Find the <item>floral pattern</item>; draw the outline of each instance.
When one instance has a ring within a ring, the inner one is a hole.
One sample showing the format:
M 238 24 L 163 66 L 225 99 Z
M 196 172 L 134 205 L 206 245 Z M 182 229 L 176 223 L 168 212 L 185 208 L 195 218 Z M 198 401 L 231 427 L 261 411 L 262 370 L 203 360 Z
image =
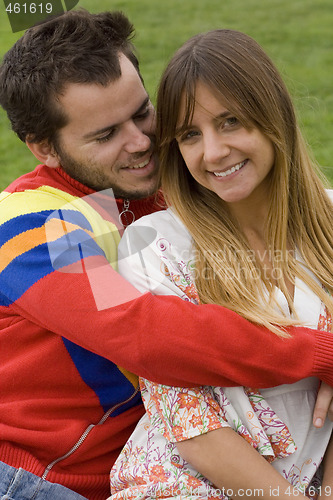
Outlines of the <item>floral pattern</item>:
M 111 471 L 111 500 L 135 500 L 156 498 L 197 499 L 202 498 L 227 500 L 222 491 L 218 490 L 205 478 L 180 457 L 176 446 L 178 442 L 224 427 L 231 427 L 262 455 L 270 463 L 292 456 L 296 453 L 297 447 L 288 428 L 270 406 L 258 390 L 244 387 L 228 388 L 202 386 L 188 389 L 164 386 L 141 378 L 141 391 L 146 409 L 146 413 L 129 440 Z M 171 244 L 166 239 L 161 239 L 156 242 L 161 259 L 161 271 L 179 290 L 179 295 L 184 299 L 199 304 L 199 300 L 193 280 L 193 264 L 191 260 L 185 261 L 173 257 Z M 309 486 L 315 484 L 316 474 L 321 458 L 317 461 L 308 456 L 302 464 L 292 463 L 291 467 L 283 471 L 285 478 L 294 486 L 304 493 Z M 332 319 L 326 308 L 322 306 L 317 328 L 331 332 Z M 237 401 L 238 412 L 235 409 L 233 401 Z

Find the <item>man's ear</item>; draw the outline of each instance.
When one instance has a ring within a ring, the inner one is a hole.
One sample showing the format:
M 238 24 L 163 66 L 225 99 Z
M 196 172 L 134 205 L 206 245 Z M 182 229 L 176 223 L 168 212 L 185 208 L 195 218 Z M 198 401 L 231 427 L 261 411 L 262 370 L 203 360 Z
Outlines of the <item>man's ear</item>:
M 59 160 L 58 156 L 54 150 L 53 146 L 46 141 L 44 141 L 39 143 L 29 142 L 27 139 L 26 144 L 27 146 L 35 157 L 42 163 L 46 165 L 51 168 L 56 168 L 60 166 Z

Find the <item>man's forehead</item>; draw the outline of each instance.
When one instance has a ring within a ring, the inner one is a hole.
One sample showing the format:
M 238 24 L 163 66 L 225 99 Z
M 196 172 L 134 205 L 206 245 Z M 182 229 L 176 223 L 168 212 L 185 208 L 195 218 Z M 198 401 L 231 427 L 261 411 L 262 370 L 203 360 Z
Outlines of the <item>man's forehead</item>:
M 80 126 L 87 131 L 87 125 L 90 130 L 98 127 L 100 128 L 118 124 L 129 119 L 133 116 L 144 106 L 149 102 L 149 97 L 134 66 L 127 59 L 128 63 L 125 62 L 121 77 L 105 86 L 95 83 L 84 84 L 72 83 L 68 84 L 63 93 L 59 98 L 59 102 L 68 118 L 69 122 L 80 122 Z

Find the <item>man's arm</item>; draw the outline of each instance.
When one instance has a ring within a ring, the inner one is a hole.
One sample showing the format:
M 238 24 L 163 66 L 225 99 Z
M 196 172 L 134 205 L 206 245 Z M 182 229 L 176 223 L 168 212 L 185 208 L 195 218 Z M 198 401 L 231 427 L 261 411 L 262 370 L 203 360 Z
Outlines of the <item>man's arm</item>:
M 1 254 L 0 280 L 2 297 L 1 302 L 7 313 L 22 316 L 32 323 L 64 337 L 85 348 L 109 359 L 116 364 L 148 379 L 169 385 L 185 386 L 202 385 L 218 385 L 223 386 L 246 385 L 256 387 L 264 387 L 293 382 L 315 374 L 333 386 L 333 340 L 331 335 L 300 328 L 290 328 L 291 339 L 282 339 L 261 327 L 252 324 L 231 311 L 215 305 L 198 306 L 172 296 L 154 296 L 149 293 L 141 294 L 114 271 L 89 230 L 90 223 L 76 213 L 63 211 L 67 226 L 72 228 L 78 246 L 68 249 L 67 234 L 52 232 L 52 246 L 60 256 L 67 253 L 70 258 L 61 263 L 61 258 L 56 267 L 50 256 L 50 250 L 46 244 L 38 244 L 36 237 L 39 233 L 30 230 L 33 225 L 44 227 L 49 219 L 44 212 L 35 213 L 33 224 L 28 221 L 29 231 L 19 234 L 20 227 L 11 227 L 13 234 L 3 233 L 3 245 Z M 17 257 L 11 260 L 5 251 L 11 244 L 15 250 Z M 104 305 L 98 307 L 95 300 L 96 293 L 102 293 L 97 300 L 105 301 Z M 111 236 L 108 244 L 116 245 Z M 255 338 L 256 350 L 252 349 Z
M 118 365 L 145 378 L 168 385 L 184 386 L 203 385 L 268 387 L 286 383 L 292 383 L 308 376 L 318 376 L 333 386 L 333 336 L 324 332 L 318 332 L 301 328 L 290 328 L 290 339 L 282 339 L 263 328 L 250 323 L 231 311 L 215 305 L 197 306 L 173 296 L 154 296 L 148 293 L 127 302 L 101 310 L 97 309 L 87 274 L 62 273 L 58 271 L 49 274 L 32 286 L 12 304 L 13 311 L 46 329 L 58 334 L 87 349 L 109 359 Z M 108 289 L 114 277 L 118 287 L 122 284 L 122 292 L 131 286 L 115 272 L 103 257 L 98 257 L 99 262 L 108 272 L 99 273 L 98 287 Z M 254 337 L 256 342 L 256 350 L 252 349 Z M 261 353 L 259 360 L 257 352 Z

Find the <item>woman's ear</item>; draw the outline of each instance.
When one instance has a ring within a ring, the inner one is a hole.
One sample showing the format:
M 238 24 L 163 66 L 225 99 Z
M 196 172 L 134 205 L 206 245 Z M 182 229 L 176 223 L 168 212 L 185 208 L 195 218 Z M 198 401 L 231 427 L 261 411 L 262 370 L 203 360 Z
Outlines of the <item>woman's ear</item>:
M 27 139 L 26 144 L 27 146 L 35 157 L 42 163 L 51 168 L 56 168 L 60 166 L 60 164 L 58 156 L 54 150 L 53 146 L 51 146 L 47 141 L 39 142 L 41 143 L 29 142 Z

